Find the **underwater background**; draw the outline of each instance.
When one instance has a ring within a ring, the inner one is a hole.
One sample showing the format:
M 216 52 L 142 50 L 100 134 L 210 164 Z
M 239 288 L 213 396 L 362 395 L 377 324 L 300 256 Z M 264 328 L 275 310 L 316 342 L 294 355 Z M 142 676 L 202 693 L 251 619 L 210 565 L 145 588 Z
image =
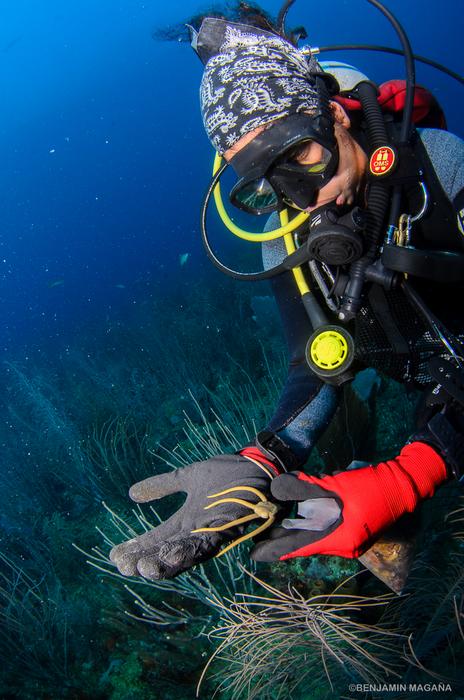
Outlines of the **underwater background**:
M 464 696 L 463 652 L 464 556 L 460 494 L 452 483 L 422 510 L 427 530 L 405 603 L 387 595 L 387 589 L 366 573 L 344 582 L 363 568 L 356 562 L 320 557 L 292 565 L 252 568 L 246 550 L 159 586 L 120 578 L 106 561 L 110 546 L 145 530 L 169 513 L 168 505 L 134 511 L 127 495 L 130 484 L 153 473 L 243 445 L 272 412 L 285 372 L 285 348 L 268 285 L 236 283 L 220 275 L 207 260 L 200 241 L 199 211 L 210 176 L 213 152 L 202 128 L 198 100 L 201 64 L 185 41 L 156 41 L 152 35 L 208 8 L 191 0 L 41 2 L 0 0 L 0 288 L 1 292 L 0 359 L 0 697 L 105 699 L 118 700 L 193 698 L 206 661 L 219 649 L 201 687 L 199 697 L 272 698 L 372 697 L 349 689 L 350 682 L 438 683 L 438 674 L 451 681 L 445 697 Z M 346 388 L 341 414 L 312 457 L 310 468 L 322 470 L 391 455 L 410 432 L 417 395 L 379 376 L 361 391 Z M 364 0 L 309 3 L 298 0 L 289 13 L 288 26 L 305 25 L 309 44 L 370 43 L 399 46 L 386 18 Z M 387 1 L 407 31 L 414 51 L 462 73 L 462 0 L 453 0 L 441 6 L 431 0 Z M 464 88 L 448 77 L 417 62 L 417 83 L 427 85 L 444 108 L 449 130 L 463 137 Z M 380 54 L 340 52 L 320 56 L 353 63 L 378 83 L 405 75 L 402 58 Z M 251 270 L 259 266 L 259 250 L 231 239 L 211 216 L 212 243 L 231 267 Z M 329 635 L 327 658 L 321 652 L 321 639 L 307 633 L 308 610 L 319 615 L 318 596 L 327 596 L 339 583 L 346 598 L 333 598 L 317 624 Z M 258 618 L 241 594 L 272 599 Z M 264 7 L 275 17 L 282 3 L 269 0 Z M 387 692 L 385 697 L 413 697 L 410 691 Z M 279 661 L 269 653 L 271 643 L 280 650 Z M 353 610 L 351 595 L 359 595 L 359 609 Z

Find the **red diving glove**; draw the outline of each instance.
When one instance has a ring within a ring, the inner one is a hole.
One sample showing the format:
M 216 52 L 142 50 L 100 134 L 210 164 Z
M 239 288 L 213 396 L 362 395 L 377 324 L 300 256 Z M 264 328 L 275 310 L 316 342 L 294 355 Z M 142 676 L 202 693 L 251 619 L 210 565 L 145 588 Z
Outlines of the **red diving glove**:
M 414 442 L 405 446 L 397 458 L 379 464 L 320 478 L 297 472 L 280 475 L 271 481 L 271 493 L 277 501 L 298 501 L 298 518 L 283 520 L 282 526 L 271 528 L 269 538 L 258 543 L 251 552 L 252 559 L 267 562 L 317 554 L 332 555 L 350 558 L 358 557 L 371 546 L 381 533 L 407 512 L 413 512 L 420 501 L 433 495 L 437 486 L 447 479 L 447 470 L 443 458 L 430 446 L 421 442 Z

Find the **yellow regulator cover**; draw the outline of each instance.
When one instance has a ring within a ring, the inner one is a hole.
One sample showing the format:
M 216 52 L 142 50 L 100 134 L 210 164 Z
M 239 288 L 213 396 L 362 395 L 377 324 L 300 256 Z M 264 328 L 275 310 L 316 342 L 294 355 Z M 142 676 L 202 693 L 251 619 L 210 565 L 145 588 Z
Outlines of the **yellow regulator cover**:
M 342 366 L 348 355 L 348 344 L 346 338 L 340 332 L 331 329 L 323 331 L 316 336 L 311 345 L 310 351 L 312 360 L 317 367 L 327 370 L 335 370 Z

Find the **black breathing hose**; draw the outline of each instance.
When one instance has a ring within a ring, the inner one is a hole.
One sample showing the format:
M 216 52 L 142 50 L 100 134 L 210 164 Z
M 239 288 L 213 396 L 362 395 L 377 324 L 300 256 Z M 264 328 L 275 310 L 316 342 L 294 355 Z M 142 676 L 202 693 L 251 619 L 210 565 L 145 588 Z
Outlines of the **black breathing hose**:
M 373 263 L 377 256 L 379 244 L 382 236 L 389 200 L 389 190 L 381 183 L 373 181 L 369 187 L 366 216 L 365 252 L 362 258 L 352 263 L 350 267 L 349 282 L 344 295 L 344 300 L 339 315 L 340 320 L 347 321 L 354 317 L 361 305 L 361 297 L 364 285 L 366 268 Z M 387 134 L 383 115 L 377 100 L 377 90 L 370 82 L 362 82 L 357 87 L 357 92 L 362 105 L 367 124 L 369 145 L 372 151 L 387 143 Z
M 366 268 L 374 262 L 378 252 L 390 195 L 389 189 L 380 182 L 373 181 L 369 190 L 366 220 L 366 254 L 359 260 L 354 262 L 350 269 L 350 281 L 345 292 L 343 305 L 339 314 L 340 319 L 347 321 L 354 317 L 361 307 Z M 377 0 L 367 0 L 389 20 L 398 35 L 403 47 L 406 66 L 406 96 L 400 135 L 400 143 L 406 143 L 411 135 L 412 116 L 415 84 L 414 60 L 410 44 L 406 34 L 395 16 Z M 382 113 L 378 104 L 375 88 L 367 81 L 356 86 L 368 127 L 369 145 L 373 151 L 380 146 L 388 145 L 387 134 Z M 401 186 L 395 186 L 391 198 L 389 224 L 394 226 L 398 218 L 401 204 Z
M 390 22 L 395 30 L 399 38 L 403 48 L 406 67 L 406 94 L 400 136 L 400 143 L 403 144 L 407 143 L 412 133 L 412 119 L 415 85 L 415 71 L 414 60 L 410 43 L 408 38 L 403 28 L 394 15 L 377 0 L 369 0 L 367 1 L 381 11 Z M 402 190 L 400 185 L 396 185 L 393 190 L 389 219 L 389 227 L 395 227 L 399 217 L 401 204 L 401 196 Z

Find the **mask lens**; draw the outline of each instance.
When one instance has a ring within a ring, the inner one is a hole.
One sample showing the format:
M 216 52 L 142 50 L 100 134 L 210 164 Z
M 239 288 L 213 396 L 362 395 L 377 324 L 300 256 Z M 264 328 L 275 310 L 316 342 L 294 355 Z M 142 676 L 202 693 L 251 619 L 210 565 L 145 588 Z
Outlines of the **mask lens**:
M 309 206 L 313 206 L 318 192 L 332 177 L 338 164 L 338 157 L 329 150 L 316 141 L 308 140 L 285 152 L 282 157 L 269 174 L 270 180 L 286 204 L 304 210 Z
M 327 163 L 323 162 L 318 162 L 320 163 L 316 163 L 309 165 L 304 165 L 305 170 L 310 174 L 319 174 L 325 172 L 325 171 L 327 167 Z
M 333 153 L 316 140 L 310 139 L 304 139 L 299 141 L 280 155 L 277 160 L 266 168 L 264 163 L 259 177 L 249 180 L 245 176 L 234 186 L 230 194 L 230 202 L 238 208 L 253 214 L 265 214 L 279 209 L 283 202 L 298 209 L 304 209 L 312 205 L 319 189 L 323 187 L 333 175 L 338 163 L 338 154 L 335 149 Z M 246 167 L 241 171 L 246 174 Z
M 232 203 L 246 211 L 254 213 L 265 213 L 271 211 L 277 207 L 278 203 L 278 198 L 272 186 L 266 178 L 259 178 L 234 189 L 231 191 L 231 199 Z
M 299 144 L 285 153 L 279 162 L 301 167 L 304 172 L 316 175 L 324 173 L 331 159 L 332 155 L 328 149 L 315 141 L 309 140 Z

